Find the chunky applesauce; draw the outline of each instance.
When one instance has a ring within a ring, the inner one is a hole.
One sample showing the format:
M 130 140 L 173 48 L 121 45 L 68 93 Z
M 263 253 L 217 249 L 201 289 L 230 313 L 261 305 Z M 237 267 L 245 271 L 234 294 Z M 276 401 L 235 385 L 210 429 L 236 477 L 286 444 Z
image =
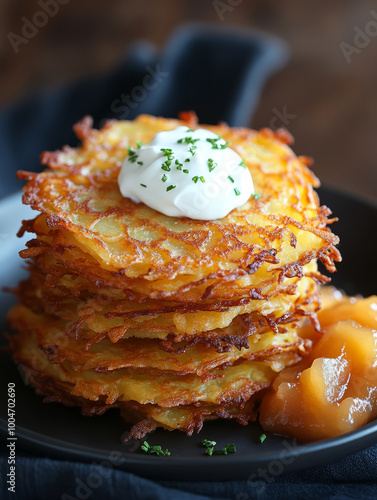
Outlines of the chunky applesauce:
M 377 295 L 366 298 L 349 297 L 332 288 L 325 288 L 323 294 L 323 305 L 318 317 L 323 333 L 318 333 L 308 324 L 302 328 L 301 335 L 312 340 L 313 348 L 308 357 L 295 366 L 284 369 L 276 378 L 271 390 L 264 396 L 260 409 L 260 421 L 264 429 L 276 433 L 294 437 L 302 441 L 310 441 L 337 436 L 356 429 L 377 417 Z

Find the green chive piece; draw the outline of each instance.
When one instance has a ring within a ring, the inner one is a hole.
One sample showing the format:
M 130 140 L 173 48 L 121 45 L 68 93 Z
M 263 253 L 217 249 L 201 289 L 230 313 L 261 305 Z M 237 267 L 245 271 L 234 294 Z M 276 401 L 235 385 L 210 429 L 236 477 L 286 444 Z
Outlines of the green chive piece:
M 213 171 L 218 165 L 219 164 L 215 163 L 213 159 L 211 158 L 208 159 L 208 164 L 209 172 Z
M 188 174 L 189 172 L 189 170 L 185 169 L 183 169 L 183 173 Z
M 186 160 L 185 158 L 185 162 L 190 162 L 191 161 L 188 157 Z
M 137 142 L 136 140 L 136 145 L 138 149 L 140 149 L 142 145 L 142 141 L 138 140 Z
M 251 195 L 253 196 L 255 200 L 257 200 L 261 197 L 261 193 L 259 193 Z
M 144 441 L 140 448 L 143 451 L 148 454 L 155 454 L 158 456 L 167 456 L 171 455 L 170 451 L 167 449 L 164 451 L 159 445 L 151 446 L 145 441 Z
M 217 443 L 214 441 L 209 440 L 205 439 L 204 438 L 201 444 L 203 446 L 207 448 L 209 447 L 213 447 L 216 446 Z
M 142 166 L 143 164 L 143 162 L 142 161 L 138 161 L 137 164 Z
M 233 178 L 230 176 L 228 176 L 228 178 L 233 184 L 235 182 Z
M 239 188 L 234 188 L 234 191 L 237 197 L 238 196 L 241 194 L 239 190 L 237 189 Z
M 216 446 L 216 442 L 210 440 L 204 439 L 201 444 L 202 446 L 206 448 L 205 453 L 206 454 L 210 456 L 215 455 L 226 455 L 229 453 L 235 453 L 236 451 L 236 445 L 234 444 L 227 444 L 223 449 L 219 449 L 215 450 L 214 447 Z
M 166 191 L 169 191 L 177 187 L 175 185 L 171 185 L 167 187 Z
M 226 455 L 229 453 L 234 453 L 236 452 L 236 448 L 235 444 L 227 444 L 223 449 L 215 450 L 214 449 L 213 454 L 218 455 Z
M 196 183 L 198 182 L 199 178 L 199 176 L 194 176 L 192 179 L 193 182 Z
M 223 140 L 220 135 L 216 138 L 207 138 L 206 141 L 210 143 L 211 143 L 212 149 L 224 149 L 228 146 L 229 142 L 224 140 L 226 142 L 223 144 L 218 144 L 218 143 L 219 140 Z
M 131 146 L 128 145 L 127 147 L 128 155 L 127 160 L 131 163 L 135 163 L 138 157 L 138 156 L 134 150 L 133 150 Z
M 161 180 L 163 181 L 161 182 L 166 182 L 168 180 L 168 176 L 165 174 L 164 174 Z
M 147 187 L 145 184 L 141 184 L 139 185 L 145 188 Z
M 240 166 L 244 168 L 247 168 L 246 164 L 244 159 L 243 158 L 239 165 Z
M 148 452 L 149 448 L 150 450 L 150 445 L 145 441 L 144 441 L 141 447 L 142 450 L 146 452 Z
M 190 136 L 191 137 L 185 137 L 178 140 L 177 143 L 182 144 L 182 143 L 187 144 L 194 144 L 200 140 L 198 139 L 194 139 Z
M 193 132 L 194 132 L 194 130 L 190 128 L 189 127 L 186 131 L 186 133 Z
M 175 167 L 179 170 L 182 170 L 183 164 L 178 161 L 180 160 L 176 159 L 175 161 L 175 165 L 178 167 Z
M 172 162 L 174 154 L 171 148 L 161 148 L 160 151 L 163 152 L 164 156 L 167 158 L 163 164 L 162 164 L 161 168 L 166 171 L 171 171 L 170 166 Z
M 225 446 L 225 450 L 228 452 L 226 453 L 235 453 L 236 451 L 236 445 L 234 444 L 228 444 Z
M 260 443 L 263 443 L 267 437 L 266 434 L 261 434 L 263 435 L 259 436 L 259 439 Z

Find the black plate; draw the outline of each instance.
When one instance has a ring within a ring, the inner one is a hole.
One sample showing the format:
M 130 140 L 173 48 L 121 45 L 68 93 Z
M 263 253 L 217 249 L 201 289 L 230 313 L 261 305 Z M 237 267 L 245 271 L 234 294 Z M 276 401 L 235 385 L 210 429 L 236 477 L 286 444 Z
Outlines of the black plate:
M 261 467 L 267 469 L 268 474 L 276 476 L 284 472 L 314 466 L 336 460 L 377 443 L 377 420 L 358 430 L 334 439 L 324 440 L 310 444 L 300 444 L 288 438 L 271 435 L 261 445 L 258 438 L 263 432 L 258 424 L 250 424 L 246 427 L 226 421 L 207 422 L 199 436 L 187 437 L 179 431 L 172 432 L 157 430 L 147 440 L 152 444 L 160 444 L 171 451 L 171 456 L 162 458 L 145 455 L 139 451 L 140 443 L 134 442 L 123 445 L 121 438 L 127 427 L 115 409 L 102 416 L 87 418 L 81 416 L 79 409 L 65 407 L 58 404 L 43 404 L 42 399 L 23 383 L 22 377 L 6 353 L 1 353 L 0 366 L 1 398 L 6 394 L 6 384 L 13 381 L 16 385 L 16 412 L 18 448 L 53 457 L 91 462 L 108 462 L 127 470 L 149 478 L 185 480 L 246 479 Z M 351 294 L 358 293 L 369 295 L 377 291 L 377 268 L 375 264 L 376 245 L 373 231 L 377 221 L 377 208 L 348 195 L 323 188 L 320 192 L 321 202 L 331 207 L 340 222 L 333 225 L 333 229 L 341 238 L 340 248 L 344 261 L 338 265 L 339 272 L 334 276 L 333 283 Z M 16 252 L 25 244 L 14 237 L 22 219 L 30 216 L 29 208 L 21 206 L 19 194 L 0 202 L 0 282 L 1 286 L 16 284 L 24 272 Z M 222 446 L 228 443 L 236 443 L 237 453 L 233 455 L 208 457 L 204 455 L 200 443 L 203 438 L 215 440 Z M 0 320 L 4 326 L 6 312 L 13 301 L 11 296 L 1 293 Z M 0 429 L 4 434 L 7 428 L 6 403 L 0 405 Z

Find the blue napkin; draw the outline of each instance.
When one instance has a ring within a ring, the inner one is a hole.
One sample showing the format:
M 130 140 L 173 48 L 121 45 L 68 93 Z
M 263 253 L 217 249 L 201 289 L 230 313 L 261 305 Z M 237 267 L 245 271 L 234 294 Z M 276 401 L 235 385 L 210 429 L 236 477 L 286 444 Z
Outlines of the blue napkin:
M 199 25 L 186 25 L 175 32 L 161 52 L 144 42 L 133 46 L 120 66 L 108 74 L 79 82 L 67 87 L 46 91 L 3 109 L 0 113 L 0 155 L 2 162 L 2 182 L 0 186 L 0 198 L 21 188 L 21 183 L 15 179 L 16 169 L 40 171 L 39 154 L 44 150 L 54 150 L 65 144 L 76 146 L 77 140 L 72 132 L 72 125 L 87 113 L 93 116 L 95 126 L 101 126 L 104 118 L 132 119 L 141 112 L 175 118 L 180 110 L 195 110 L 202 123 L 225 121 L 232 126 L 248 126 L 266 78 L 286 62 L 287 50 L 281 42 L 260 33 L 222 29 Z M 21 500 L 88 499 L 178 499 L 182 500 L 229 499 L 239 500 L 260 499 L 323 498 L 330 499 L 377 499 L 377 446 L 334 464 L 266 479 L 257 478 L 252 481 L 182 482 L 160 482 L 148 480 L 121 470 L 109 470 L 102 467 L 83 463 L 54 460 L 30 455 L 18 449 L 17 460 L 16 493 L 9 492 L 6 477 L 8 468 L 6 455 L 0 455 L 0 498 Z
M 110 470 L 104 467 L 75 462 L 61 461 L 18 454 L 17 461 L 16 493 L 8 492 L 5 482 L 5 457 L 0 457 L 0 470 L 2 481 L 0 485 L 0 498 L 18 500 L 79 500 L 83 499 L 98 500 L 116 500 L 120 499 L 135 500 L 143 499 L 164 500 L 215 500 L 219 499 L 236 500 L 289 500 L 294 499 L 317 500 L 321 498 L 325 500 L 349 500 L 354 499 L 377 500 L 377 446 L 369 449 L 335 463 L 298 472 L 275 477 L 271 476 L 265 480 L 261 478 L 251 481 L 184 482 L 164 481 L 152 481 L 121 470 Z

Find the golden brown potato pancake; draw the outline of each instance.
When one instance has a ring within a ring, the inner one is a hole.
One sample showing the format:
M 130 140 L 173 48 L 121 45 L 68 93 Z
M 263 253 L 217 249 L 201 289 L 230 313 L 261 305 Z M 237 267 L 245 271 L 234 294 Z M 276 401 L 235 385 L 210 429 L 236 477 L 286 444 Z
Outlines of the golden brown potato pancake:
M 204 421 L 217 418 L 234 419 L 244 424 L 255 419 L 255 408 L 262 395 L 282 369 L 299 361 L 310 352 L 311 341 L 298 336 L 298 328 L 307 317 L 318 328 L 316 313 L 320 306 L 318 285 L 329 280 L 316 269 L 319 259 L 331 273 L 340 257 L 335 247 L 339 239 L 329 230 L 331 210 L 320 205 L 314 189 L 319 183 L 310 170 L 308 158 L 296 156 L 290 148 L 288 134 L 265 130 L 232 129 L 224 125 L 215 126 L 199 125 L 222 136 L 244 160 L 252 175 L 258 199 L 251 197 L 249 201 L 220 220 L 206 221 L 169 217 L 120 195 L 117 178 L 129 145 L 149 142 L 157 132 L 183 125 L 199 128 L 192 113 L 185 113 L 180 121 L 143 115 L 133 122 L 111 121 L 100 130 L 94 130 L 88 117 L 74 127 L 82 142 L 81 147 L 42 154 L 42 163 L 49 168 L 40 174 L 20 172 L 19 177 L 27 180 L 23 201 L 39 212 L 35 219 L 23 222 L 19 235 L 29 232 L 35 234 L 20 255 L 29 261 L 29 278 L 14 291 L 20 303 L 10 311 L 9 321 L 16 333 L 9 337 L 15 361 L 23 367 L 28 381 L 46 400 L 81 406 L 84 414 L 100 414 L 110 408 L 119 408 L 126 421 L 137 423 L 128 436 L 140 437 L 157 426 L 185 430 L 188 434 L 201 429 Z

